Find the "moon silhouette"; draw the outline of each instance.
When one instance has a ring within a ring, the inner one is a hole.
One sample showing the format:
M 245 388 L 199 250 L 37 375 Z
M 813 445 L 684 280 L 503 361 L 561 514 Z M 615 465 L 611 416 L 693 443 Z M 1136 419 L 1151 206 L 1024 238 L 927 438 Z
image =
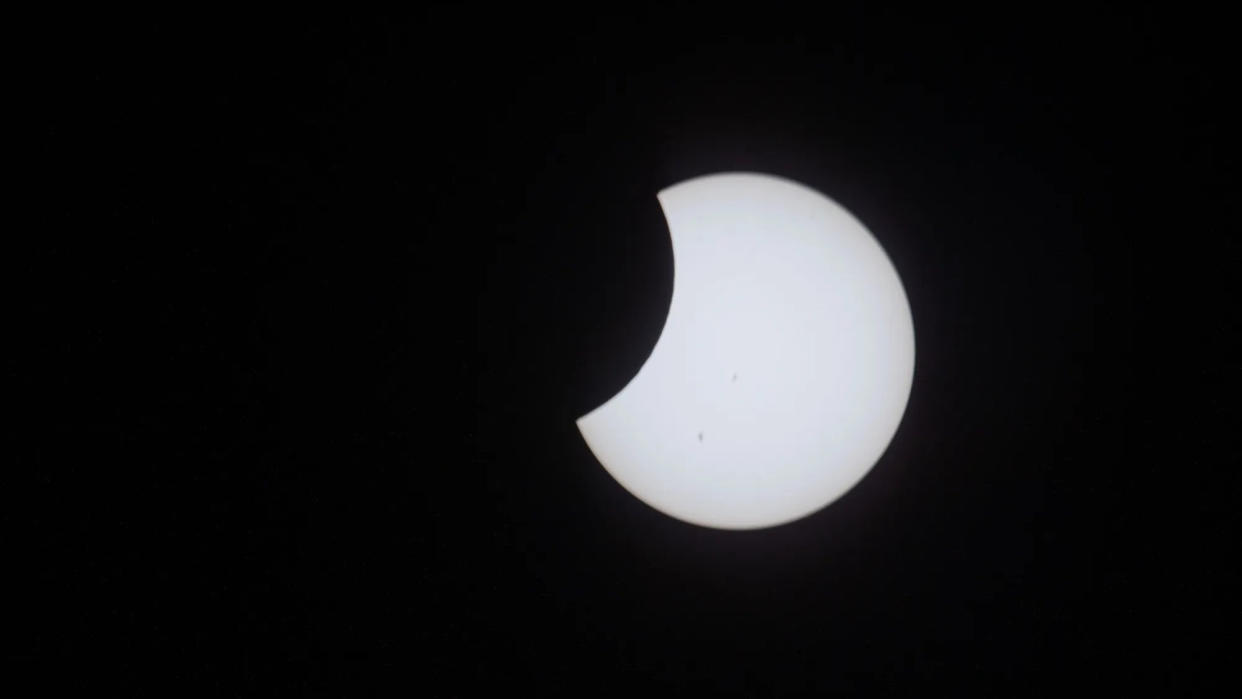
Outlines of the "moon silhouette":
M 611 476 L 637 498 L 659 511 L 685 522 L 719 529 L 756 529 L 794 521 L 827 506 L 857 484 L 881 457 L 898 428 L 910 394 L 914 368 L 914 331 L 909 305 L 898 274 L 876 239 L 846 210 L 822 194 L 790 180 L 756 173 L 721 173 L 684 181 L 657 193 L 668 224 L 674 256 L 674 289 L 664 329 L 646 363 L 619 393 L 575 422 L 590 449 Z

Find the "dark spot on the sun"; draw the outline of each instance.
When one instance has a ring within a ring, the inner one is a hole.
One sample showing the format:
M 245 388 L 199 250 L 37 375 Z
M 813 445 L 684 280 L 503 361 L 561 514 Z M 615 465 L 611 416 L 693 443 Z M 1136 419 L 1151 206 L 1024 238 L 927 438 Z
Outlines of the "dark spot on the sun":
M 735 382 L 736 382 L 738 375 L 739 374 L 735 373 L 732 376 L 732 381 Z
M 700 431 L 697 436 L 698 436 L 698 441 L 702 442 L 703 440 L 703 432 Z

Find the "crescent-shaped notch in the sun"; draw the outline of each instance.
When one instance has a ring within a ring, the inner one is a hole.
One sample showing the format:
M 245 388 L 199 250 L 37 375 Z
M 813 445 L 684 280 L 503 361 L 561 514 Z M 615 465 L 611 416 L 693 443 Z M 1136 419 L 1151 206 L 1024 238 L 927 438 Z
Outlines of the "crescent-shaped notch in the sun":
M 582 435 L 601 464 L 625 489 L 655 509 L 686 522 L 722 529 L 755 529 L 793 521 L 825 507 L 858 483 L 880 458 L 897 430 L 910 394 L 914 365 L 914 332 L 909 305 L 897 272 L 875 238 L 845 209 L 818 192 L 786 179 L 751 173 L 721 173 L 681 182 L 657 194 L 669 226 L 674 256 L 674 288 L 665 326 L 648 360 L 619 394 L 576 421 Z

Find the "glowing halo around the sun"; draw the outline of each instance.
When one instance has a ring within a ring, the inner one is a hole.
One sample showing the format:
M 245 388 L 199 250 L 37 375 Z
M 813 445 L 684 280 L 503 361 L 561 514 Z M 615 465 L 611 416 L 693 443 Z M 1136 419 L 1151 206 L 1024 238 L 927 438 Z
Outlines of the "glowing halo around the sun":
M 833 502 L 860 481 L 880 458 L 897 430 L 911 390 L 914 365 L 914 331 L 908 302 L 896 271 L 876 239 L 846 210 L 820 193 L 789 180 L 755 173 L 721 173 L 681 182 L 657 194 L 668 223 L 674 255 L 674 288 L 665 326 L 649 358 L 629 384 L 607 402 L 576 421 L 582 435 L 601 464 L 628 491 L 657 510 L 686 522 L 722 529 L 755 529 L 797 520 Z

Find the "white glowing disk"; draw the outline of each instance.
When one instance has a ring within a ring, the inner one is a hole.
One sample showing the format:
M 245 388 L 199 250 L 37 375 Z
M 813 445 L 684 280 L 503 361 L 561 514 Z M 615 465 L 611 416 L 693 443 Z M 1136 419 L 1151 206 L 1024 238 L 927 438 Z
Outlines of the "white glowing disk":
M 881 456 L 897 430 L 910 393 L 914 366 L 914 331 L 908 302 L 896 271 L 875 238 L 846 210 L 820 193 L 789 180 L 753 173 L 722 173 L 681 182 L 657 194 L 669 226 L 675 263 L 673 294 L 665 326 L 648 360 L 628 385 L 607 402 L 576 421 L 583 436 L 598 460 L 623 487 L 653 508 L 686 522 L 723 529 L 757 529 L 799 519 L 831 503 L 861 480 Z

